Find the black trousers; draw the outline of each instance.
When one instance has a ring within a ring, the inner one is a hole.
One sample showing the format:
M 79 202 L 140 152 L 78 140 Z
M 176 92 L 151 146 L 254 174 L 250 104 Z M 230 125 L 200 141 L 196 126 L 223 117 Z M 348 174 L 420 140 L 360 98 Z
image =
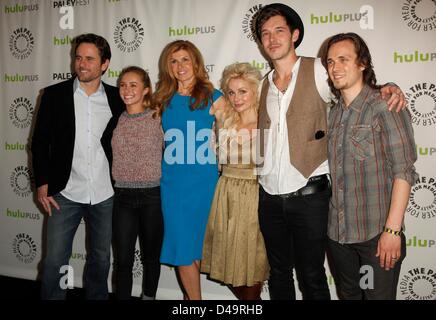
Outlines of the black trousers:
M 401 265 L 406 255 L 406 240 L 404 234 L 401 235 L 401 256 L 395 264 L 394 268 L 387 271 L 380 267 L 380 259 L 376 255 L 380 234 L 374 238 L 365 242 L 349 244 L 341 244 L 330 239 L 328 241 L 328 248 L 331 259 L 333 273 L 338 290 L 338 294 L 339 298 L 347 300 L 395 300 L 396 298 L 398 280 L 400 275 Z
M 260 228 L 263 235 L 270 267 L 269 290 L 271 300 L 296 300 L 293 276 L 293 269 L 295 268 L 300 289 L 304 300 L 330 300 L 330 295 L 324 265 L 327 240 L 327 222 L 329 207 L 329 200 L 331 193 L 330 187 L 323 191 L 309 195 L 284 198 L 277 195 L 270 195 L 260 187 L 259 202 L 259 218 Z
M 141 252 L 141 261 L 143 266 L 142 285 L 143 294 L 149 297 L 155 297 L 159 281 L 161 266 L 159 261 L 163 236 L 163 219 L 161 210 L 160 187 L 138 189 L 130 188 L 115 188 L 114 208 L 113 217 L 113 241 L 114 257 L 115 289 L 117 299 L 130 299 L 132 288 L 132 271 L 134 262 L 136 241 L 139 235 L 139 241 Z

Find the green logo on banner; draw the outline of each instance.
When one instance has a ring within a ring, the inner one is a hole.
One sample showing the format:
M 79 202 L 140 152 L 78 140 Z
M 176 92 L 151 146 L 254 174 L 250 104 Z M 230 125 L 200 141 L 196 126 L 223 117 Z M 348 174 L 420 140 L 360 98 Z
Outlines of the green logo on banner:
M 188 36 L 192 35 L 205 34 L 211 34 L 216 32 L 216 30 L 215 26 L 209 26 L 199 27 L 197 26 L 193 27 L 189 27 L 185 25 L 186 26 L 180 27 L 182 28 L 170 27 L 168 29 L 168 35 L 171 37 Z
M 37 75 L 26 75 L 18 74 L 18 73 L 14 75 L 4 74 L 4 82 L 29 82 L 38 81 L 39 76 Z
M 430 248 L 435 246 L 436 245 L 436 241 L 433 239 L 420 239 L 416 236 L 415 236 L 408 238 L 406 244 L 407 246 L 412 247 Z
M 5 143 L 5 151 L 23 151 L 27 149 L 27 144 L 22 144 L 18 142 L 17 142 L 14 144 L 6 142 Z
M 108 67 L 107 74 L 108 78 L 118 78 L 121 73 L 121 70 L 113 70 L 109 68 Z
M 68 35 L 64 37 L 59 37 L 59 38 L 55 36 L 53 38 L 53 44 L 56 46 L 61 46 L 68 45 L 68 46 L 72 44 L 73 38 L 70 38 Z
M 425 147 L 417 145 L 416 146 L 418 156 L 431 156 L 436 155 L 436 147 Z
M 18 209 L 19 210 L 14 211 L 7 208 L 6 215 L 8 217 L 19 219 L 39 220 L 41 215 L 40 213 L 22 212 L 22 211 Z
M 5 14 L 17 13 L 21 13 L 29 11 L 37 11 L 39 8 L 38 4 L 18 4 L 17 2 L 17 4 L 10 6 L 12 5 L 5 5 L 4 10 Z
M 415 49 L 414 53 L 408 54 L 401 54 L 397 52 L 394 52 L 394 63 L 403 63 L 422 62 L 426 62 L 430 61 L 431 62 L 436 61 L 436 52 L 430 53 L 422 53 L 416 50 Z

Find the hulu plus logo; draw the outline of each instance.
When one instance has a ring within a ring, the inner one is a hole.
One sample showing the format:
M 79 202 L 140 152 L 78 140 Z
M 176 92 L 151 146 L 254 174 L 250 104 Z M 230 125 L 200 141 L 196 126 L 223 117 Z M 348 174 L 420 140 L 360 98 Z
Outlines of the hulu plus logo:
M 74 252 L 72 253 L 70 258 L 73 260 L 77 260 L 86 261 L 86 255 L 87 254 L 83 253 Z
M 5 142 L 5 151 L 22 151 L 27 150 L 27 144 L 22 144 L 18 142 L 14 143 L 16 144 Z
M 310 16 L 310 24 L 321 24 L 344 23 L 348 23 L 359 22 L 360 29 L 367 30 L 374 30 L 374 10 L 372 6 L 368 5 L 363 5 L 360 9 L 358 13 L 336 13 L 330 12 L 326 15 L 316 15 L 312 13 Z
M 396 52 L 394 52 L 393 57 L 394 63 L 405 63 L 424 62 L 431 62 L 436 61 L 436 52 L 431 52 L 423 53 L 416 50 L 415 49 L 414 53 L 403 54 Z
M 113 70 L 109 68 L 108 67 L 107 73 L 106 73 L 108 78 L 118 78 L 120 75 L 121 74 L 121 70 Z
M 266 71 L 270 70 L 270 66 L 268 62 L 261 62 L 254 60 L 252 60 L 251 63 L 252 66 L 260 71 Z
M 15 210 L 15 211 L 8 208 L 7 208 L 6 212 L 6 216 L 12 218 L 18 219 L 35 220 L 40 220 L 41 216 L 41 214 L 39 213 L 25 212 L 18 209 L 19 210 Z
M 436 155 L 436 147 L 427 147 L 416 145 L 416 148 L 418 156 L 432 156 Z
M 416 236 L 415 236 L 408 238 L 406 244 L 409 247 L 414 247 L 427 248 L 431 248 L 436 246 L 436 241 L 433 239 L 420 239 Z
M 200 26 L 190 27 L 185 25 L 185 26 L 177 28 L 178 27 L 169 27 L 168 30 L 168 35 L 171 37 L 186 36 L 202 34 L 211 34 L 216 32 L 216 30 L 215 26 Z
M 4 75 L 4 82 L 31 82 L 40 80 L 38 75 L 25 75 L 16 73 L 15 75 L 5 74 Z
M 58 46 L 72 45 L 70 44 L 73 42 L 73 38 L 72 38 L 67 35 L 68 36 L 63 37 L 59 37 L 59 38 L 55 36 L 53 38 L 53 45 Z
M 38 11 L 40 9 L 39 8 L 38 4 L 20 4 L 16 3 L 15 5 L 6 5 L 4 6 L 4 10 L 5 14 L 21 13 L 34 11 Z

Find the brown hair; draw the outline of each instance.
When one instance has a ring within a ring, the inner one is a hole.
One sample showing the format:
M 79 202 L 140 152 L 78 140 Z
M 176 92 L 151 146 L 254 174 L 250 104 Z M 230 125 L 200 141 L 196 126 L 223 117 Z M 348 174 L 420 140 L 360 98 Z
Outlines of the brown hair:
M 73 45 L 74 54 L 76 54 L 78 48 L 80 44 L 85 43 L 89 43 L 93 44 L 97 47 L 99 55 L 101 59 L 101 64 L 104 64 L 106 61 L 111 59 L 111 51 L 110 46 L 106 39 L 98 35 L 92 33 L 89 33 L 85 34 L 81 34 L 74 38 L 72 43 Z M 101 73 L 103 74 L 107 71 L 105 70 Z
M 372 59 L 369 49 L 364 40 L 360 36 L 355 33 L 349 32 L 351 33 L 343 33 L 337 34 L 329 38 L 326 43 L 325 48 L 323 48 L 321 55 L 321 60 L 324 67 L 328 70 L 327 60 L 328 58 L 328 51 L 332 45 L 338 42 L 347 40 L 352 42 L 354 45 L 355 51 L 357 55 L 356 63 L 361 65 L 365 67 L 363 74 L 363 82 L 372 88 L 377 89 L 381 88 L 377 84 L 375 73 L 373 68 Z M 334 87 L 333 83 L 329 76 L 328 82 L 329 86 L 336 98 L 340 98 L 340 91 Z
M 262 43 L 261 38 L 261 33 L 264 23 L 272 17 L 277 16 L 281 16 L 285 19 L 286 23 L 289 28 L 289 29 L 292 34 L 295 28 L 295 23 L 281 10 L 272 5 L 269 5 L 259 10 L 253 18 L 255 22 L 254 28 L 253 28 L 257 39 L 259 43 Z
M 195 80 L 190 95 L 191 96 L 190 105 L 191 110 L 201 109 L 206 108 L 208 104 L 212 101 L 213 86 L 209 79 L 205 66 L 203 58 L 197 47 L 191 42 L 184 40 L 176 40 L 166 45 L 161 54 L 159 60 L 159 68 L 158 81 L 156 85 L 156 90 L 153 99 L 155 106 L 158 108 L 160 116 L 167 106 L 170 100 L 178 88 L 178 84 L 177 80 L 171 71 L 170 62 L 171 55 L 176 52 L 182 50 L 186 50 L 189 54 L 192 60 L 193 69 Z
M 136 66 L 130 66 L 123 68 L 118 78 L 118 85 L 119 87 L 120 83 L 121 80 L 124 75 L 131 72 L 137 74 L 140 78 L 145 88 L 149 88 L 149 89 L 148 93 L 144 96 L 144 101 L 143 103 L 144 107 L 148 108 L 152 108 L 152 88 L 151 81 L 148 74 L 145 70 L 140 67 Z

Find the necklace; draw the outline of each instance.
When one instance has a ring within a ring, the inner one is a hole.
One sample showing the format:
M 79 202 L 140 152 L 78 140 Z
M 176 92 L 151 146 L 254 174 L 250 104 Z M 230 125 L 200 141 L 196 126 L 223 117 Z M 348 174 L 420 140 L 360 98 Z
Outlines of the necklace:
M 280 130 L 281 114 L 281 103 L 280 96 L 281 92 L 283 97 L 284 92 L 280 90 L 277 90 L 277 94 L 278 108 L 278 124 L 277 129 L 278 127 L 278 131 L 280 134 Z M 285 90 L 286 92 L 286 89 Z
M 273 78 L 274 83 L 278 90 L 284 94 L 286 91 L 289 85 L 291 78 L 292 73 L 284 79 L 283 83 L 279 83 L 277 75 L 277 73 L 274 73 L 274 80 Z

